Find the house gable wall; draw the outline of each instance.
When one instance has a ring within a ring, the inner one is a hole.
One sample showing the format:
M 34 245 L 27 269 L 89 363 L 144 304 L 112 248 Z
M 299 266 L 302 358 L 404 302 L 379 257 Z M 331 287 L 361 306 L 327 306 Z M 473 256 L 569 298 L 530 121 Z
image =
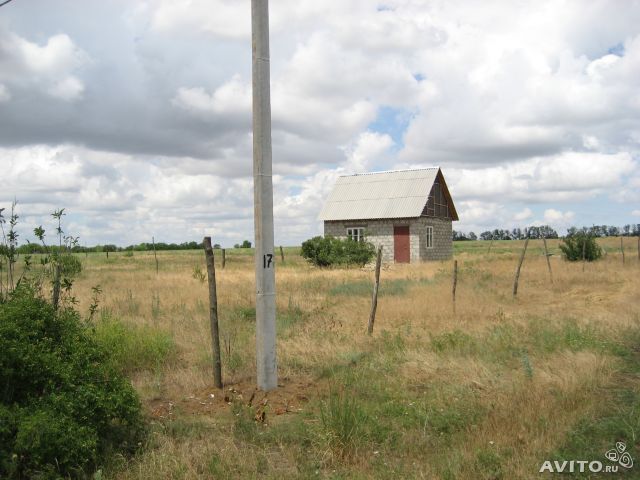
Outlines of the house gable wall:
M 388 262 L 394 262 L 394 226 L 410 226 L 410 258 L 412 263 L 421 261 L 434 260 L 445 260 L 452 257 L 452 220 L 432 217 L 419 217 L 417 218 L 393 219 L 334 221 L 324 221 L 324 234 L 333 236 L 337 238 L 346 238 L 346 230 L 350 227 L 364 227 L 366 239 L 377 247 L 383 245 L 383 261 Z M 426 248 L 426 238 L 427 226 L 433 226 L 433 248 Z

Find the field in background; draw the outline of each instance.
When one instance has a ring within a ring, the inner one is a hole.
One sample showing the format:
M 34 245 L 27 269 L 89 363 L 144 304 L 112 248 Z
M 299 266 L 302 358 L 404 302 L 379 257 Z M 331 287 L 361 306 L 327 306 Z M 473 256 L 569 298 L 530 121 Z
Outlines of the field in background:
M 163 478 L 360 478 L 491 479 L 537 478 L 543 460 L 591 459 L 606 462 L 604 454 L 616 440 L 625 440 L 635 460 L 639 463 L 640 403 L 639 369 L 640 329 L 640 275 L 636 238 L 626 238 L 626 264 L 623 268 L 617 238 L 599 240 L 609 254 L 602 260 L 585 266 L 563 262 L 554 239 L 549 242 L 555 284 L 550 284 L 541 240 L 531 241 L 521 275 L 518 299 L 511 297 L 514 270 L 523 241 L 496 241 L 487 255 L 489 242 L 457 242 L 454 249 L 459 268 L 456 316 L 451 309 L 451 262 L 385 266 L 381 275 L 381 288 L 374 336 L 365 335 L 373 276 L 371 269 L 319 269 L 308 266 L 295 248 L 285 248 L 286 263 L 277 265 L 279 389 L 267 395 L 255 391 L 253 250 L 227 250 L 227 267 L 221 270 L 219 250 L 216 256 L 223 357 L 224 393 L 212 388 L 206 273 L 203 251 L 159 252 L 160 272 L 156 275 L 153 253 L 121 253 L 81 255 L 85 269 L 73 288 L 83 313 L 89 308 L 92 286 L 99 284 L 103 292 L 95 324 L 100 338 L 111 346 L 140 393 L 151 423 L 149 443 L 139 456 L 107 466 L 102 478 L 132 479 Z

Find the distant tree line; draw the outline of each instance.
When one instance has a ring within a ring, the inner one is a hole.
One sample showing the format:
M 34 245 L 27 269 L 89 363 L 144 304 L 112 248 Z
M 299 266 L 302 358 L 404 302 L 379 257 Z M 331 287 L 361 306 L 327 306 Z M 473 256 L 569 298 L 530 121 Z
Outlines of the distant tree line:
M 587 227 L 583 227 L 579 229 L 575 227 L 570 227 L 567 232 L 568 236 L 577 235 L 575 234 L 584 233 L 595 237 L 624 236 L 640 236 L 640 224 L 628 224 L 621 227 L 603 225 Z
M 149 242 L 143 242 L 143 243 L 121 247 L 114 244 L 106 244 L 91 246 L 74 245 L 70 250 L 75 253 L 83 253 L 87 252 L 100 253 L 110 252 L 139 251 L 152 251 L 154 247 L 153 243 Z M 171 243 L 159 242 L 155 243 L 155 249 L 158 251 L 190 250 L 203 249 L 203 242 L 190 241 L 181 243 Z M 54 253 L 60 248 L 57 246 L 46 246 L 36 243 L 26 242 L 28 243 L 19 246 L 16 251 L 20 254 Z M 233 248 L 251 248 L 252 245 L 250 241 L 244 240 L 242 244 L 236 244 Z M 221 244 L 215 244 L 214 248 L 218 249 L 221 248 Z
M 532 239 L 550 238 L 553 239 L 559 238 L 558 234 L 554 229 L 549 226 L 531 226 L 531 227 L 507 229 L 495 229 L 492 231 L 484 231 L 478 236 L 473 232 L 467 233 L 453 230 L 453 241 L 484 240 L 522 240 L 528 237 Z M 595 237 L 622 236 L 640 236 L 640 224 L 629 224 L 622 227 L 603 225 L 588 227 L 570 227 L 567 231 L 567 236 L 574 236 L 578 234 L 586 234 Z
M 522 240 L 528 237 L 533 239 L 538 238 L 558 238 L 558 234 L 554 229 L 549 226 L 533 226 L 522 228 L 517 227 L 510 230 L 498 229 L 482 232 L 479 237 L 473 232 L 466 233 L 453 230 L 453 241 L 479 240 L 478 239 L 482 240 Z

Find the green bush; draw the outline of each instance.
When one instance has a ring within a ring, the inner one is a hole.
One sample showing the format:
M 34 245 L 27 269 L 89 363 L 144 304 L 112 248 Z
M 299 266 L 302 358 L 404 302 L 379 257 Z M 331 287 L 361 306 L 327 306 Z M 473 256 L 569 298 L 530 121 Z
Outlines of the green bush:
M 110 452 L 132 452 L 137 446 L 144 431 L 139 400 L 130 382 L 115 369 L 109 359 L 109 352 L 96 342 L 93 331 L 84 324 L 74 310 L 66 309 L 56 312 L 51 305 L 36 296 L 35 292 L 22 285 L 6 302 L 0 304 L 0 422 L 0 477 L 12 479 L 25 478 L 55 478 L 66 477 L 81 478 L 101 464 Z
M 340 239 L 330 236 L 317 236 L 302 243 L 301 255 L 314 265 L 323 267 L 327 266 L 342 265 L 357 265 L 362 266 L 371 261 L 375 254 L 375 248 L 371 243 L 365 242 L 359 242 L 348 239 Z
M 79 258 L 73 254 L 67 253 L 59 255 L 55 254 L 55 260 L 60 264 L 62 277 L 72 278 L 82 272 L 82 264 Z
M 560 248 L 565 258 L 569 261 L 579 261 L 583 259 L 583 248 L 584 250 L 584 258 L 588 261 L 594 261 L 598 259 L 602 256 L 602 251 L 593 236 L 580 232 L 563 238 Z

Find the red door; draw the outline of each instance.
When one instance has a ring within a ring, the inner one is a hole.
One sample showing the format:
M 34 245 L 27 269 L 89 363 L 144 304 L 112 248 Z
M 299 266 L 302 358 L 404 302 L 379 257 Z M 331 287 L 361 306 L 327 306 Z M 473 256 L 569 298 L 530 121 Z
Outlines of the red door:
M 394 226 L 394 259 L 396 263 L 410 263 L 410 243 L 409 226 Z

